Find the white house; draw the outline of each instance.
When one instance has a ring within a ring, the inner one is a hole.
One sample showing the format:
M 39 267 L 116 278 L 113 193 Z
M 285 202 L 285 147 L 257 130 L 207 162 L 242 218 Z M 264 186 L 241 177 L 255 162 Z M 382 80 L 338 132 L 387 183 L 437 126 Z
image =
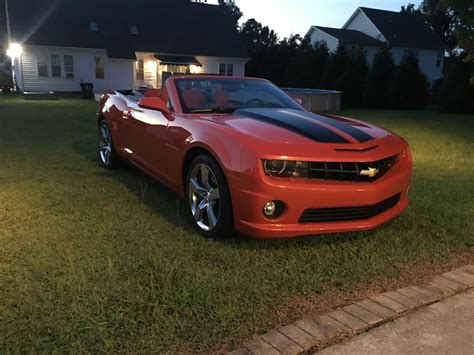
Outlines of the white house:
M 311 43 L 322 42 L 326 42 L 327 45 L 330 52 L 334 52 L 339 45 L 354 46 L 362 46 L 366 53 L 369 64 L 372 63 L 374 57 L 379 49 L 384 43 L 362 32 L 356 30 L 342 29 L 338 29 L 319 26 L 312 26 L 308 33 Z
M 445 44 L 419 16 L 410 14 L 360 7 L 352 15 L 341 29 L 328 28 L 317 26 L 312 26 L 308 33 L 313 43 L 320 41 L 326 41 L 330 50 L 334 51 L 340 43 L 347 45 L 360 45 L 366 50 L 368 61 L 371 62 L 379 46 L 385 43 L 390 45 L 395 62 L 398 65 L 407 49 L 413 51 L 418 55 L 420 68 L 431 82 L 441 79 L 443 71 Z M 368 42 L 368 37 L 378 42 Z
M 221 6 L 198 3 L 188 0 L 20 0 L 1 1 L 8 6 L 0 6 L 0 27 L 4 17 L 10 45 L 19 42 L 23 52 L 14 59 L 17 87 L 22 91 L 54 91 L 71 92 L 80 91 L 80 82 L 92 82 L 97 93 L 115 89 L 129 89 L 143 87 L 160 87 L 169 75 L 198 73 L 245 76 L 246 54 L 235 26 L 231 18 L 225 14 Z

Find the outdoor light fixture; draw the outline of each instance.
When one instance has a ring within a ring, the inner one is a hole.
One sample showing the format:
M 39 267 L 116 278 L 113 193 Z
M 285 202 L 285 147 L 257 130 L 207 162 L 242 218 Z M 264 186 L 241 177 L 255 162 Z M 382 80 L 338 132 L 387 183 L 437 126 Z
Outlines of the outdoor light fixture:
M 192 74 L 196 74 L 200 72 L 200 67 L 196 65 L 190 65 L 190 73 Z
M 11 43 L 8 49 L 7 50 L 7 54 L 11 59 L 17 58 L 23 53 L 23 49 L 20 43 Z

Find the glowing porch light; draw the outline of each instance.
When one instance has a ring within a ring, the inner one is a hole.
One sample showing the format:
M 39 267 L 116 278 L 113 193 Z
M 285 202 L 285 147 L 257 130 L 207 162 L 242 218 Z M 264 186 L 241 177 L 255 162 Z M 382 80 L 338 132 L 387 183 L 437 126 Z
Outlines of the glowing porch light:
M 13 59 L 16 58 L 17 58 L 23 53 L 23 49 L 20 43 L 11 43 L 9 47 L 6 52 L 9 57 Z
M 190 65 L 190 73 L 193 74 L 197 74 L 201 71 L 201 67 L 200 67 L 196 65 Z

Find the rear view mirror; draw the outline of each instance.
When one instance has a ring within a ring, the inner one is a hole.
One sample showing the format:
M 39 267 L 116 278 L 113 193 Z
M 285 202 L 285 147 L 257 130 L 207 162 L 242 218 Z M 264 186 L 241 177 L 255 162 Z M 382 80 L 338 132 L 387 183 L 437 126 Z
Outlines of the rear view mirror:
M 144 97 L 139 101 L 138 105 L 142 108 L 154 110 L 162 112 L 164 114 L 170 114 L 170 111 L 166 104 L 161 98 L 157 97 Z

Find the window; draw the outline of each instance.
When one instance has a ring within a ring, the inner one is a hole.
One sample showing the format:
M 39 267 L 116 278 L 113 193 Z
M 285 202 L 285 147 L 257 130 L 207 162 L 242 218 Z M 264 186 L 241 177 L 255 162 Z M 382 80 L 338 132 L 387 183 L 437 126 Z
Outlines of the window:
M 235 110 L 249 108 L 287 108 L 302 111 L 303 109 L 297 104 L 295 100 L 289 97 L 274 85 L 265 81 L 250 79 L 225 78 L 219 77 L 202 78 L 190 76 L 182 79 L 177 79 L 175 82 L 181 104 L 185 113 L 217 113 L 234 112 Z
M 219 75 L 226 76 L 233 76 L 234 70 L 234 65 L 232 64 L 227 64 L 221 63 L 219 66 Z
M 96 22 L 91 22 L 89 23 L 90 29 L 93 32 L 98 32 L 99 30 L 98 26 Z
M 66 78 L 71 79 L 75 78 L 74 77 L 74 69 L 73 56 L 71 55 L 64 55 L 64 67 Z
M 37 65 L 38 77 L 47 77 L 48 75 L 48 65 L 46 57 L 42 56 L 37 56 Z
M 437 68 L 440 68 L 441 67 L 442 57 L 443 53 L 441 52 L 439 52 L 437 56 L 436 65 Z
M 60 55 L 51 55 L 51 71 L 52 77 L 61 77 L 61 72 Z
M 103 58 L 101 57 L 95 57 L 95 62 L 96 66 L 95 70 L 96 74 L 96 79 L 104 79 L 105 75 L 103 60 Z
M 139 35 L 139 32 L 137 27 L 135 26 L 130 26 L 130 30 L 132 35 L 136 36 Z
M 139 80 L 144 80 L 144 63 L 143 59 L 138 59 L 136 63 L 136 79 Z

